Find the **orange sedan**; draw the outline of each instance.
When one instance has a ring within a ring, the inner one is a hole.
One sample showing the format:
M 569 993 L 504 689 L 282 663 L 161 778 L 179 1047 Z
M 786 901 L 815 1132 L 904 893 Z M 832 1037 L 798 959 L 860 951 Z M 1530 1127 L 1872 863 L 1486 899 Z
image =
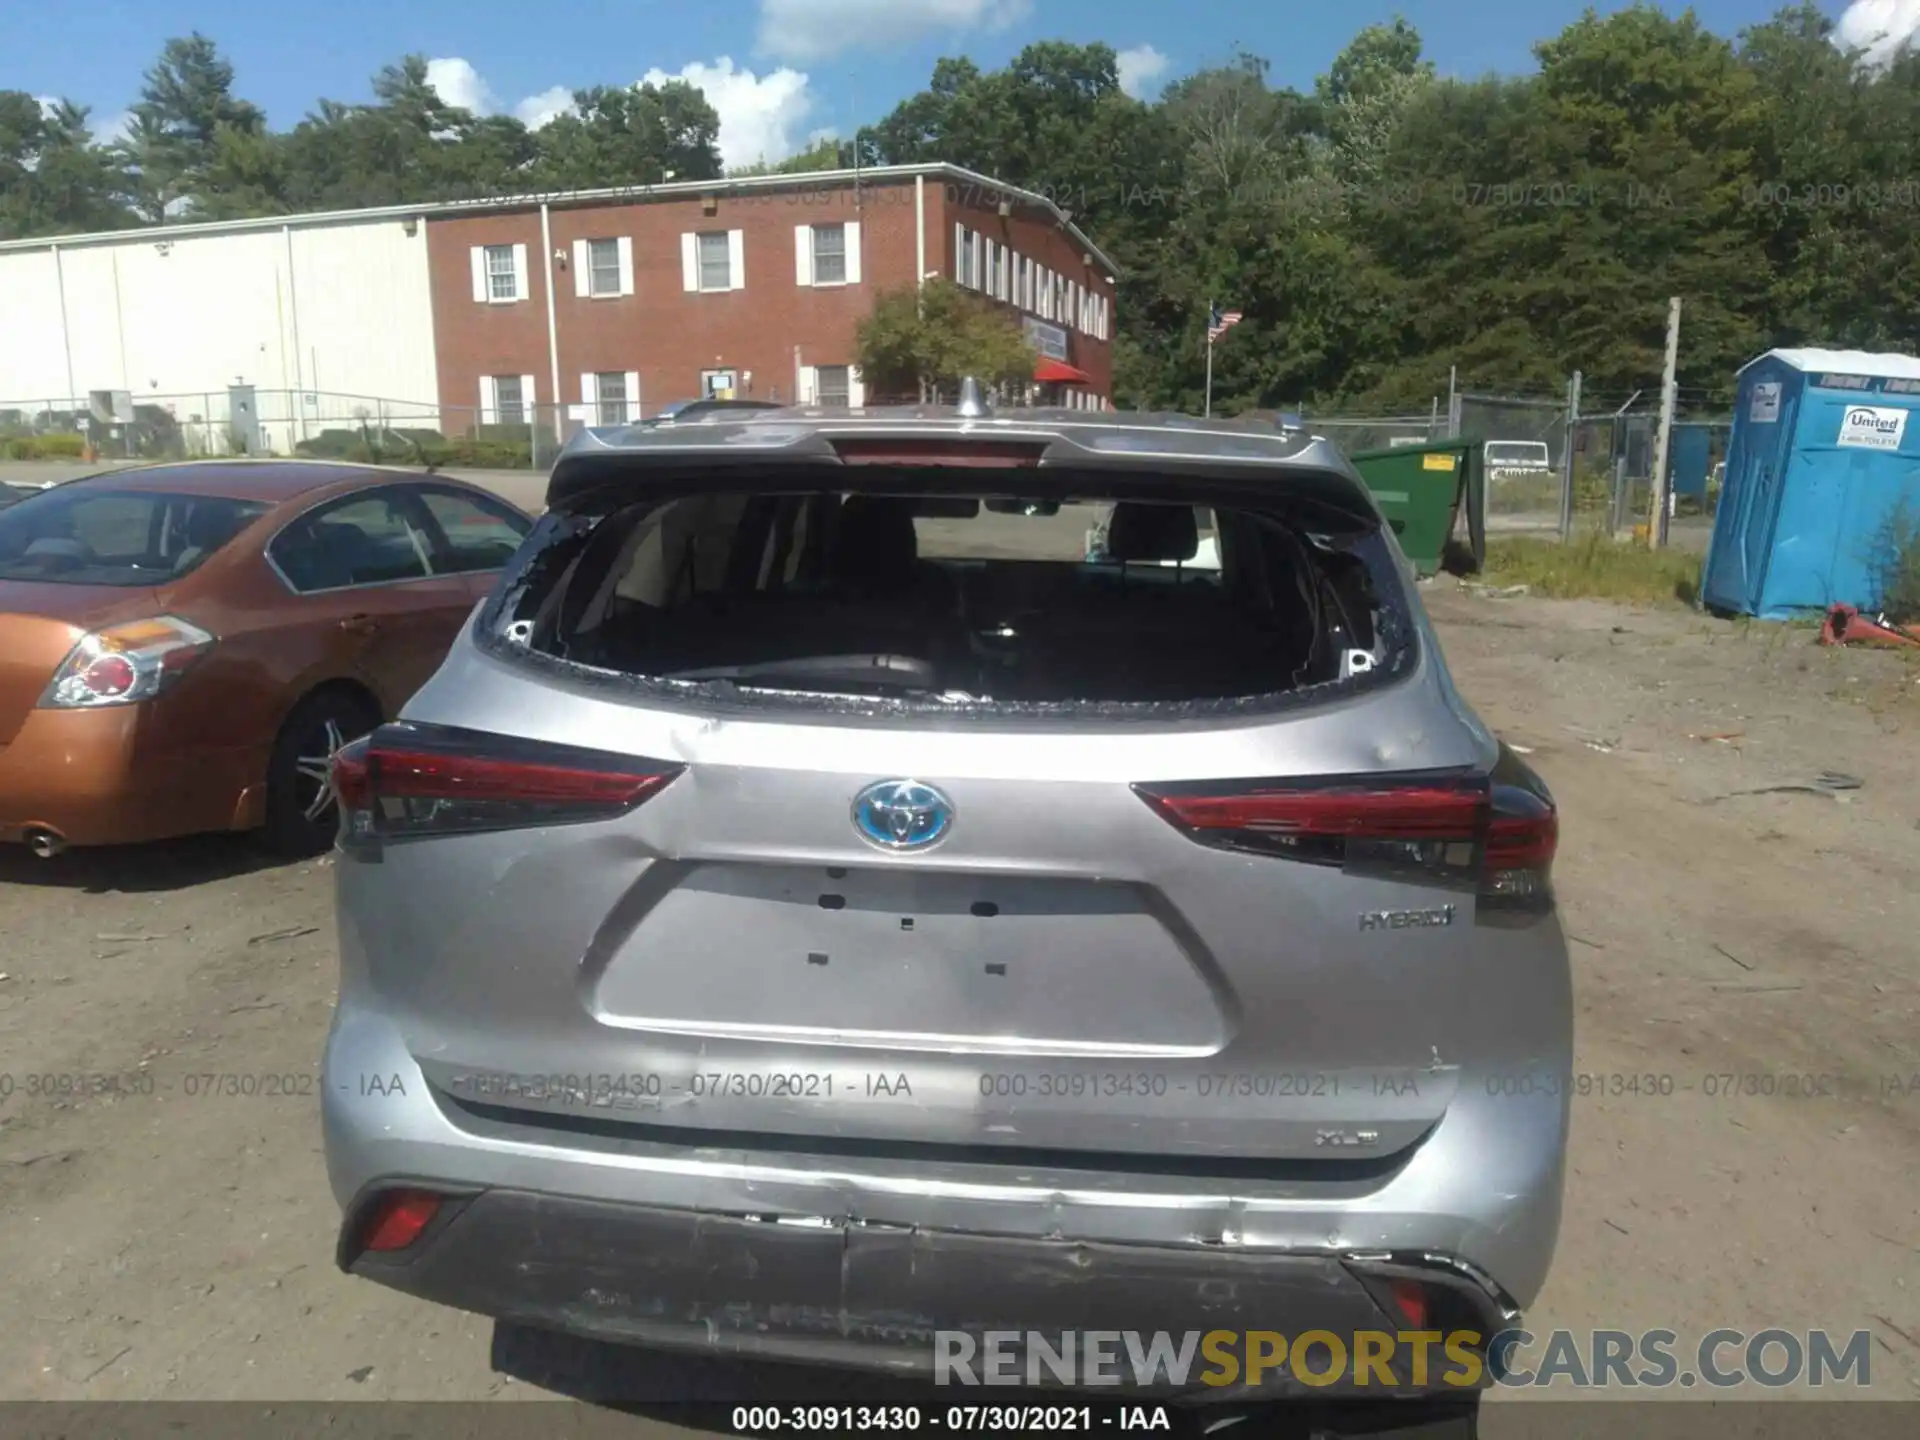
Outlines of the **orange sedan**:
M 453 637 L 533 524 L 511 504 L 463 482 L 417 472 L 309 461 L 199 461 L 124 470 L 66 483 L 0 509 L 0 841 L 25 842 L 43 856 L 73 845 L 139 842 L 197 832 L 260 827 L 282 853 L 313 853 L 331 844 L 337 820 L 327 775 L 332 752 L 395 713 L 439 665 Z

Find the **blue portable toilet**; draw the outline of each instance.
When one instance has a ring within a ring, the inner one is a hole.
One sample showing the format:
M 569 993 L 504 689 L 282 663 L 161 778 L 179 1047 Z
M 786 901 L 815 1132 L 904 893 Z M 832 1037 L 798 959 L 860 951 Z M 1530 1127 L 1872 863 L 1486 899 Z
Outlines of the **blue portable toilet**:
M 1719 505 L 1703 572 L 1701 600 L 1708 609 L 1782 620 L 1844 602 L 1872 611 L 1879 601 L 1887 524 L 1904 504 L 1920 516 L 1920 372 L 1920 359 L 1905 355 L 1817 349 L 1779 349 L 1752 360 L 1737 374 L 1736 409 Z

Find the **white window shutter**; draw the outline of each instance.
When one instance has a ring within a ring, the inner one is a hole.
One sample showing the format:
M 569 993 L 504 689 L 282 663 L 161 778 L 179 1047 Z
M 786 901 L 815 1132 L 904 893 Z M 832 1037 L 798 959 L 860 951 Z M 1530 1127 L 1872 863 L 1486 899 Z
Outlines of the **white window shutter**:
M 521 378 L 521 387 L 523 412 L 529 425 L 537 421 L 537 393 L 535 387 L 535 376 L 524 374 Z
M 861 227 L 859 222 L 847 222 L 844 227 L 845 263 L 845 277 L 848 284 L 861 284 Z
M 700 280 L 697 235 L 692 232 L 683 232 L 681 239 L 683 278 L 683 289 L 688 292 L 697 292 L 700 288 Z
M 804 366 L 799 369 L 800 404 L 805 405 L 816 403 L 818 391 L 816 367 Z
M 954 277 L 957 283 L 966 284 L 968 279 L 966 267 L 965 230 L 962 224 L 955 222 L 954 229 Z
M 493 377 L 483 376 L 480 380 L 480 425 L 496 425 L 498 415 Z
M 619 269 L 619 293 L 623 296 L 632 296 L 635 292 L 633 245 L 631 236 L 619 236 L 616 243 Z
M 597 377 L 593 372 L 582 372 L 580 376 L 581 388 L 581 402 L 585 405 L 597 407 L 598 398 Z M 596 418 L 589 423 L 598 423 Z
M 860 369 L 856 367 L 850 367 L 848 373 L 848 381 L 849 407 L 857 409 L 863 407 L 865 401 L 864 386 Z
M 485 247 L 477 246 L 470 248 L 470 259 L 473 293 L 473 298 L 476 303 L 486 303 L 489 297 L 488 290 L 488 276 Z
M 745 287 L 744 250 L 744 231 L 736 229 L 728 231 L 730 289 L 742 291 Z
M 590 296 L 591 267 L 589 242 L 584 239 L 575 239 L 572 248 L 572 263 L 574 274 L 574 292 L 577 298 L 586 298 Z
M 796 225 L 794 230 L 795 246 L 795 270 L 796 286 L 811 287 L 814 283 L 813 249 L 812 245 L 813 227 L 806 224 Z
M 624 372 L 624 388 L 629 424 L 639 418 L 640 392 L 639 372 Z
M 523 242 L 513 246 L 513 259 L 515 279 L 515 298 L 522 301 L 531 297 L 527 247 Z

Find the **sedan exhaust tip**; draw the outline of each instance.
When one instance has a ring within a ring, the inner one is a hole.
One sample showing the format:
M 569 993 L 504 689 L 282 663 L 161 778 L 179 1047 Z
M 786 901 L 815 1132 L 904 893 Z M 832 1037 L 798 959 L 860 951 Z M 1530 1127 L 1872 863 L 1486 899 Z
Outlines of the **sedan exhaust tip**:
M 27 830 L 24 839 L 31 853 L 41 859 L 53 859 L 68 849 L 66 840 L 52 831 L 42 828 Z

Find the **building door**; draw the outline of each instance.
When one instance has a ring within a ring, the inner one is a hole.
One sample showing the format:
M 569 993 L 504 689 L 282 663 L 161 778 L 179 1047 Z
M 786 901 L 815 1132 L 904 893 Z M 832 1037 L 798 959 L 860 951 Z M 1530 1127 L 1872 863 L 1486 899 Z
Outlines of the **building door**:
M 246 455 L 260 454 L 263 449 L 262 436 L 255 389 L 252 385 L 235 385 L 229 387 L 229 432 L 235 453 Z

